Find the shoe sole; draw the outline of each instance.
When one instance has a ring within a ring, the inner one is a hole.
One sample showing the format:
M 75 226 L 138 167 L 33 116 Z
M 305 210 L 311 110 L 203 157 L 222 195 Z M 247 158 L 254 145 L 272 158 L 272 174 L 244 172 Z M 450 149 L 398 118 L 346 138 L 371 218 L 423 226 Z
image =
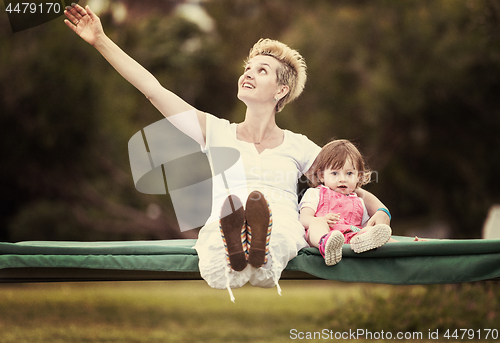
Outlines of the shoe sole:
M 391 237 L 392 231 L 388 225 L 381 224 L 375 226 L 370 230 L 364 233 L 356 235 L 350 242 L 352 250 L 356 253 L 360 253 L 374 249 L 378 248 L 388 242 Z
M 344 237 L 342 233 L 338 231 L 332 232 L 325 245 L 325 262 L 327 266 L 331 266 L 335 265 L 341 261 L 342 257 L 342 249 L 344 242 Z
M 220 227 L 229 263 L 232 269 L 236 271 L 241 271 L 245 269 L 247 265 L 246 254 L 243 248 L 242 236 L 242 232 L 244 232 L 245 220 L 245 212 L 242 204 L 238 197 L 231 195 L 224 201 L 221 211 Z
M 271 215 L 268 203 L 263 194 L 257 191 L 253 191 L 248 197 L 245 210 L 246 214 L 247 231 L 249 236 L 249 256 L 248 260 L 249 264 L 256 268 L 260 267 L 267 262 L 268 247 L 272 225 Z

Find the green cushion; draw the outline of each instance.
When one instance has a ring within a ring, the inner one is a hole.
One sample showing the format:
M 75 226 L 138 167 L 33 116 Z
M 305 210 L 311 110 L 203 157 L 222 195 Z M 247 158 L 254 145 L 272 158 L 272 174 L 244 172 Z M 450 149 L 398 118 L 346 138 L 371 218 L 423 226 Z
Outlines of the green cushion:
M 396 236 L 397 243 L 389 243 L 378 249 L 360 254 L 355 254 L 347 244 L 343 246 L 343 260 L 338 265 L 327 267 L 317 248 L 307 248 L 300 251 L 297 257 L 290 261 L 285 271 L 291 275 L 295 272 L 305 273 L 318 278 L 350 282 L 367 282 L 393 284 L 422 284 L 467 282 L 500 278 L 500 239 L 490 240 L 434 240 L 413 242 L 412 238 Z M 47 269 L 66 271 L 70 268 L 115 271 L 144 271 L 186 273 L 191 279 L 193 273 L 198 273 L 198 257 L 193 247 L 197 240 L 166 240 L 160 241 L 88 242 L 38 242 L 0 243 L 0 281 L 9 282 L 8 271 L 17 270 L 18 272 L 38 270 L 38 275 Z

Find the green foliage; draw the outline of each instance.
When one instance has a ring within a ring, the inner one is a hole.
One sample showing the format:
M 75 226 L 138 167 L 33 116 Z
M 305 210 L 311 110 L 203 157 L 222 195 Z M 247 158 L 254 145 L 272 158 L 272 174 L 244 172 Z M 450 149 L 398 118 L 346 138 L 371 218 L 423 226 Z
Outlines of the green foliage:
M 7 191 L 2 193 L 1 205 L 5 212 L 1 221 L 2 229 L 5 229 L 5 219 L 25 206 L 31 207 L 36 198 L 52 197 L 64 188 L 71 197 L 72 189 L 68 186 L 81 175 L 87 166 L 81 162 L 88 160 L 93 146 L 93 130 L 97 124 L 97 114 L 93 102 L 82 104 L 82 100 L 95 97 L 95 85 L 92 79 L 78 77 L 82 65 L 92 64 L 92 59 L 87 57 L 84 49 L 81 45 L 69 43 L 63 47 L 52 37 L 66 35 L 61 26 L 46 25 L 35 31 L 22 32 L 15 36 L 5 37 L 0 40 L 0 59 L 2 63 L 0 88 L 1 92 L 0 113 L 0 122 L 3 143 L 0 148 L 0 157 L 2 161 L 0 189 Z
M 500 99 L 500 9 L 495 0 L 353 1 L 302 1 L 218 0 L 202 3 L 215 23 L 215 31 L 208 32 L 173 12 L 158 11 L 152 2 L 147 15 L 135 16 L 133 12 L 124 22 L 114 22 L 111 7 L 100 14 L 105 31 L 121 47 L 153 73 L 163 85 L 199 109 L 235 121 L 243 120 L 244 106 L 236 99 L 236 84 L 249 48 L 261 37 L 278 39 L 299 50 L 307 60 L 309 78 L 302 96 L 277 116 L 278 124 L 287 129 L 304 134 L 321 145 L 333 137 L 351 139 L 360 145 L 377 177 L 377 182 L 367 186 L 392 210 L 395 233 L 403 234 L 408 221 L 418 220 L 423 228 L 439 221 L 451 228 L 452 237 L 478 237 L 489 206 L 500 201 L 500 186 L 496 173 L 500 166 L 500 140 Z M 31 228 L 21 229 L 22 217 L 35 208 L 38 216 L 55 218 L 57 212 L 65 222 L 78 209 L 77 227 L 102 231 L 104 224 L 121 237 L 129 237 L 133 224 L 144 238 L 160 238 L 179 234 L 172 205 L 168 196 L 145 196 L 134 190 L 128 159 L 127 144 L 130 137 L 142 128 L 162 118 L 146 98 L 121 78 L 95 50 L 79 39 L 58 20 L 14 34 L 9 31 L 7 16 L 0 16 L 0 126 L 2 130 L 0 181 L 0 240 L 12 240 L 12 231 L 29 232 Z M 162 208 L 162 219 L 148 219 L 147 209 L 152 205 Z M 54 213 L 39 214 L 49 204 L 67 204 Z
M 332 137 L 347 138 L 358 142 L 378 176 L 378 183 L 368 187 L 390 207 L 395 218 L 409 218 L 423 215 L 446 222 L 452 227 L 454 236 L 478 237 L 488 208 L 499 200 L 499 185 L 495 175 L 499 162 L 492 157 L 500 154 L 500 142 L 496 138 L 500 128 L 500 105 L 498 100 L 500 63 L 498 8 L 493 1 L 414 1 L 408 2 L 378 1 L 374 2 L 317 2 L 316 6 L 311 6 L 287 34 L 286 38 L 293 41 L 308 60 L 310 78 L 304 95 L 290 111 L 299 126 L 322 145 Z
M 46 240 L 48 236 L 53 240 L 68 240 L 83 241 L 88 240 L 92 237 L 95 240 L 103 239 L 105 235 L 99 236 L 92 232 L 86 232 L 85 227 L 79 224 L 68 205 L 62 202 L 41 200 L 31 204 L 27 204 L 19 213 L 10 225 L 9 237 L 14 241 L 22 241 L 28 238 L 31 240 Z
M 134 190 L 128 158 L 127 143 L 131 136 L 144 127 L 161 118 L 158 113 L 140 93 L 122 79 L 94 49 L 80 40 L 61 23 L 50 23 L 36 29 L 6 36 L 0 43 L 0 60 L 4 63 L 0 73 L 1 83 L 0 126 L 7 129 L 2 132 L 0 183 L 2 215 L 0 223 L 0 240 L 55 239 L 136 239 L 181 237 L 169 197 L 145 196 Z M 154 52 L 150 58 L 145 58 L 144 64 L 156 71 L 161 68 L 166 76 L 173 71 L 178 80 L 184 72 L 189 81 L 184 89 L 173 89 L 187 98 L 196 96 L 196 90 L 188 84 L 202 85 L 202 70 L 209 62 L 202 63 L 210 54 L 197 54 L 202 47 L 192 40 L 199 39 L 200 32 L 196 25 L 176 17 L 165 26 L 158 19 L 145 22 L 147 27 L 137 22 L 131 29 L 124 27 L 121 34 L 115 34 L 113 28 L 107 31 L 134 56 L 136 44 L 130 36 L 139 32 L 139 37 L 149 37 L 147 48 Z M 147 209 L 152 205 L 161 208 L 160 218 L 150 218 Z M 155 47 L 161 38 L 163 42 L 176 42 L 169 47 Z M 102 15 L 103 26 L 110 26 L 110 17 Z M 137 218 L 130 222 L 130 215 L 135 212 Z M 130 226 L 137 225 L 135 234 Z M 172 51 L 179 51 L 174 57 Z M 156 32 L 157 36 L 147 34 Z

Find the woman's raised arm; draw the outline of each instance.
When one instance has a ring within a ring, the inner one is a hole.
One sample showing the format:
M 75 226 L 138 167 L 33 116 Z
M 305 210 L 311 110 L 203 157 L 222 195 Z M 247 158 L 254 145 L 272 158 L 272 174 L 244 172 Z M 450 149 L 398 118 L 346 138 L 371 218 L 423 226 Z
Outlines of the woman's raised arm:
M 173 115 L 196 109 L 175 94 L 163 87 L 153 75 L 127 54 L 105 35 L 99 18 L 87 5 L 85 9 L 79 5 L 76 4 L 70 7 L 68 6 L 64 12 L 67 18 L 64 23 L 84 40 L 96 48 L 109 63 L 128 81 L 146 96 L 159 111 L 167 118 Z M 196 110 L 198 123 L 189 123 L 189 126 L 199 124 L 204 141 L 205 137 L 205 113 Z M 184 133 L 189 135 L 189 131 Z

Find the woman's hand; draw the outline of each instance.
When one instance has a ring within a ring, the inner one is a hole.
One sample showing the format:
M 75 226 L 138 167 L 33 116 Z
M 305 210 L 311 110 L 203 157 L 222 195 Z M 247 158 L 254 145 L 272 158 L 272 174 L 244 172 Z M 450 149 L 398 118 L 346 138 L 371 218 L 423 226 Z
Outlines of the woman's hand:
M 64 13 L 68 19 L 64 20 L 65 24 L 70 28 L 84 40 L 90 44 L 94 46 L 99 39 L 104 33 L 99 17 L 88 7 L 87 5 L 85 9 L 77 4 L 72 5 L 74 6 L 68 6 L 64 12 Z

